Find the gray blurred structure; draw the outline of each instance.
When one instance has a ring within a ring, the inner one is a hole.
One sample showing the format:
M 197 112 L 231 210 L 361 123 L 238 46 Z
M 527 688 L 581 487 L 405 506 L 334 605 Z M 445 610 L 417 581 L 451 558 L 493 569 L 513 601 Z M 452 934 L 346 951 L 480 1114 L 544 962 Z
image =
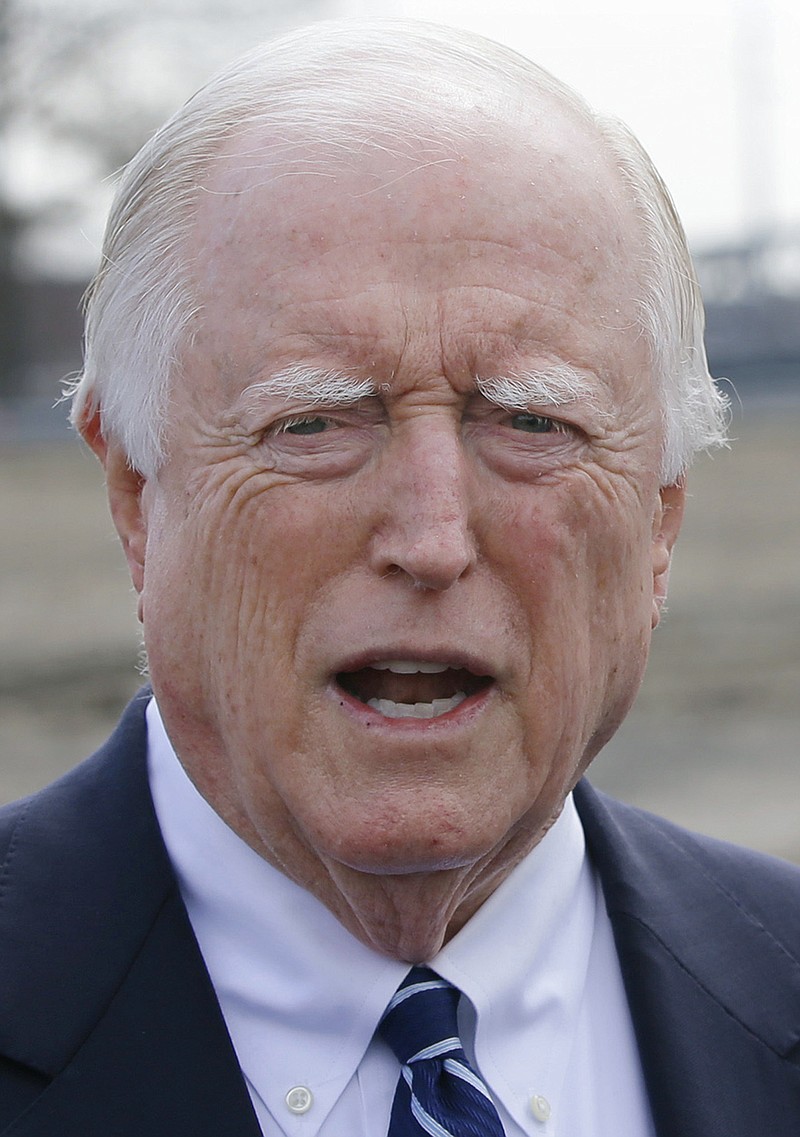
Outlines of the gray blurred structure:
M 0 397 L 6 401 L 35 397 L 42 363 L 70 370 L 77 365 L 74 339 L 67 359 L 62 361 L 59 320 L 52 328 L 53 345 L 43 347 L 35 325 L 58 281 L 87 273 L 97 257 L 96 219 L 105 213 L 111 176 L 178 105 L 227 60 L 258 41 L 298 23 L 329 15 L 331 0 L 150 0 L 145 5 L 131 0 L 84 0 L 81 4 L 52 0 L 0 0 Z M 68 286 L 54 314 L 76 312 Z M 39 351 L 51 352 L 53 365 L 39 357 Z
M 800 398 L 800 229 L 766 231 L 740 243 L 731 243 L 702 251 L 695 258 L 707 308 L 707 348 L 713 375 L 730 377 L 742 399 Z

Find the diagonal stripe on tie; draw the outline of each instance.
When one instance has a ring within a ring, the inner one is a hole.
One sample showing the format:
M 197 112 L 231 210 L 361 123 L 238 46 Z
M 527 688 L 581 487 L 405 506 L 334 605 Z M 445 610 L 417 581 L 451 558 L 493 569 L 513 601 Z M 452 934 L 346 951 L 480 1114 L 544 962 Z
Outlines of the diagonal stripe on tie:
M 458 1035 L 457 1020 L 458 990 L 427 968 L 412 968 L 390 1002 L 379 1029 L 401 1063 L 401 1072 L 393 1103 L 388 1137 L 505 1137 L 501 1122 L 487 1088 L 468 1062 Z
M 411 1102 L 411 1108 L 413 1117 L 424 1132 L 432 1137 L 459 1137 L 455 1133 L 439 1124 L 431 1115 L 427 1113 L 421 1105 L 416 1097 L 412 1093 Z M 393 1132 L 390 1125 L 390 1137 Z

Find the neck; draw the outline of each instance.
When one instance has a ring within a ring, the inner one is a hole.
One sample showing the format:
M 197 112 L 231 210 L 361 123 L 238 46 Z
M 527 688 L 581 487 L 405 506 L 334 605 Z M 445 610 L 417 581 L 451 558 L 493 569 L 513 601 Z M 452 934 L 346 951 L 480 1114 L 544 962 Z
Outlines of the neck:
M 428 872 L 396 874 L 367 873 L 336 863 L 323 865 L 324 870 L 305 878 L 279 864 L 279 868 L 323 902 L 352 935 L 372 949 L 389 957 L 411 963 L 427 963 L 460 930 L 550 828 L 551 822 L 535 835 L 518 832 L 489 856 L 467 866 Z

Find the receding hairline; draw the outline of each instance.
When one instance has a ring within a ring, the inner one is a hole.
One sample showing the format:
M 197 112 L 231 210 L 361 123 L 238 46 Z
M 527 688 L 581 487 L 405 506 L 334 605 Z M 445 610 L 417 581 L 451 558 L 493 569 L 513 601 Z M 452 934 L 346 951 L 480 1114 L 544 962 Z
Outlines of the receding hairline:
M 395 52 L 384 58 L 356 39 L 342 40 L 330 48 L 336 66 L 323 74 L 315 54 L 304 65 L 305 84 L 272 84 L 269 74 L 262 75 L 262 99 L 211 133 L 193 196 L 192 211 L 200 209 L 204 193 L 236 193 L 236 186 L 220 189 L 219 184 L 241 172 L 263 171 L 265 184 L 292 174 L 334 175 L 340 170 L 352 171 L 369 152 L 403 161 L 455 161 L 474 145 L 513 144 L 535 150 L 545 142 L 556 149 L 568 139 L 573 146 L 579 137 L 602 158 L 609 172 L 615 172 L 613 155 L 590 107 L 581 96 L 539 66 L 502 45 L 480 40 L 490 48 L 485 59 L 472 58 L 475 68 L 467 73 L 460 69 L 459 43 L 445 46 L 435 34 L 447 29 L 411 21 L 376 21 Z M 431 33 L 431 39 L 400 41 L 401 48 L 426 47 L 434 57 L 414 72 L 403 70 L 391 32 Z M 270 61 L 270 44 L 241 61 Z M 195 97 L 210 97 L 222 84 L 217 79 Z M 372 23 L 343 21 L 344 27 L 373 29 Z M 624 183 L 618 178 L 620 193 L 627 196 Z M 304 41 L 304 32 L 289 40 Z

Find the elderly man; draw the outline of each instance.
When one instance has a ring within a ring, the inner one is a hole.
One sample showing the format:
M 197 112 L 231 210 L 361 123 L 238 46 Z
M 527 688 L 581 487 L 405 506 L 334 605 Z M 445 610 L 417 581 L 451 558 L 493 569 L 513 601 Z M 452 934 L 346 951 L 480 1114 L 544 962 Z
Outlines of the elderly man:
M 135 700 L 106 748 L 65 780 L 6 814 L 1 926 L 4 939 L 0 1132 L 22 1137 L 238 1134 L 625 1137 L 788 1137 L 800 1128 L 800 873 L 790 867 L 697 838 L 598 795 L 579 779 L 632 705 L 664 598 L 692 452 L 720 441 L 723 404 L 705 368 L 700 303 L 681 229 L 659 179 L 633 138 L 530 63 L 483 40 L 422 24 L 319 25 L 257 51 L 209 84 L 137 156 L 122 178 L 88 312 L 86 369 L 75 391 L 74 419 L 105 467 L 111 509 L 139 599 L 152 688 Z

